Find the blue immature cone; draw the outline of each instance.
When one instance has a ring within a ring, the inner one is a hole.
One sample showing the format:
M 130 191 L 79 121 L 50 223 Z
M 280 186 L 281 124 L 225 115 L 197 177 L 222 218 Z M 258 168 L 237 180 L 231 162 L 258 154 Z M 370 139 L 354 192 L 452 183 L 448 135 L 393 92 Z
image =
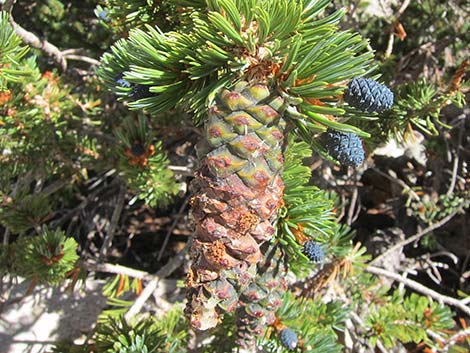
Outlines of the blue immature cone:
M 347 133 L 331 129 L 326 130 L 326 148 L 329 154 L 337 160 L 343 165 L 356 167 L 363 163 L 365 155 L 361 140 L 358 135 L 351 133 Z
M 135 142 L 131 147 L 131 152 L 133 156 L 138 157 L 143 155 L 146 151 L 145 152 L 145 147 L 139 142 Z
M 324 255 L 323 249 L 321 248 L 319 243 L 312 241 L 307 241 L 304 245 L 303 252 L 309 259 L 311 261 L 316 263 L 321 262 L 323 261 L 325 256 Z
M 279 338 L 283 346 L 287 348 L 289 350 L 294 350 L 298 345 L 298 338 L 295 332 L 288 328 L 283 328 L 280 333 Z
M 116 84 L 121 87 L 126 88 L 130 88 L 132 86 L 130 82 L 125 79 L 124 79 L 122 74 L 120 74 L 116 79 Z
M 394 100 L 393 92 L 386 86 L 372 79 L 364 78 L 355 78 L 349 82 L 348 87 L 344 94 L 344 100 L 350 105 L 360 110 L 367 112 L 381 112 L 392 107 Z
M 102 20 L 106 22 L 109 21 L 108 12 L 106 9 L 104 9 L 99 12 L 98 17 Z
M 153 96 L 153 92 L 152 94 L 149 90 L 150 87 L 145 85 L 137 84 L 132 90 L 132 91 L 129 96 L 129 97 L 135 101 L 139 100 L 140 99 L 147 98 Z

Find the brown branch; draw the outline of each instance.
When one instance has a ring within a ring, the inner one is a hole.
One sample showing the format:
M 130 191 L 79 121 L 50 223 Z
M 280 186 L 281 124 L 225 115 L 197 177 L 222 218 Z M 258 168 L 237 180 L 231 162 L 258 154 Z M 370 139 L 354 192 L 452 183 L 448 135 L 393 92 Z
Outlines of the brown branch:
M 460 151 L 460 147 L 462 143 L 463 133 L 465 129 L 465 121 L 466 120 L 462 119 L 459 125 L 459 130 L 458 139 L 456 147 L 454 159 L 453 163 L 452 174 L 451 182 L 447 191 L 446 196 L 451 196 L 455 188 L 457 177 L 459 163 Z
M 412 0 L 404 0 L 401 6 L 394 17 L 391 28 L 386 50 L 383 57 L 387 58 L 392 54 L 394 42 L 394 29 L 395 25 L 406 9 L 409 5 L 411 1 Z
M 46 53 L 49 56 L 53 58 L 55 62 L 59 65 L 62 71 L 66 71 L 67 67 L 67 62 L 65 58 L 57 47 L 44 39 L 40 39 L 38 36 L 33 33 L 28 31 L 15 22 L 11 14 L 9 17 L 9 21 L 13 28 L 16 34 L 22 39 L 24 43 L 30 45 L 31 47 L 39 49 Z
M 470 328 L 468 328 L 458 332 L 451 337 L 450 338 L 445 345 L 442 350 L 444 352 L 448 352 L 450 348 L 454 346 L 455 344 L 461 340 L 469 337 L 470 335 Z
M 62 52 L 64 59 L 72 60 L 81 61 L 88 63 L 97 67 L 100 63 L 101 62 L 93 58 L 88 57 L 83 55 L 71 54 L 63 54 L 63 52 Z
M 167 277 L 181 265 L 191 245 L 192 241 L 189 239 L 184 248 L 175 256 L 163 267 L 159 270 L 152 280 L 150 281 L 131 307 L 125 315 L 125 319 L 128 321 L 135 315 L 139 313 L 145 303 L 152 294 L 158 287 L 162 278 Z
M 126 189 L 125 185 L 121 185 L 120 188 L 116 203 L 116 206 L 113 212 L 107 234 L 101 247 L 98 259 L 98 262 L 101 262 L 107 255 L 112 243 L 117 225 L 121 215 L 124 205 L 125 197 L 126 193 Z
M 163 243 L 157 257 L 157 261 L 160 261 L 168 244 L 169 239 L 171 235 L 176 227 L 181 217 L 183 212 L 187 205 L 189 201 L 189 197 L 187 197 L 182 204 L 179 210 L 177 215 L 175 215 L 174 220 L 167 232 Z
M 458 212 L 458 210 L 456 210 L 438 222 L 433 224 L 412 236 L 398 243 L 391 247 L 386 251 L 374 259 L 368 264 L 372 265 L 377 264 L 381 260 L 395 251 L 402 247 L 418 240 L 422 237 L 434 230 L 439 228 L 452 219 Z
M 365 267 L 365 271 L 379 276 L 383 276 L 394 280 L 404 284 L 406 286 L 422 294 L 432 298 L 439 302 L 452 306 L 459 309 L 463 312 L 470 317 L 470 307 L 463 304 L 460 300 L 440 294 L 411 279 L 405 278 L 401 275 L 384 269 L 372 266 Z

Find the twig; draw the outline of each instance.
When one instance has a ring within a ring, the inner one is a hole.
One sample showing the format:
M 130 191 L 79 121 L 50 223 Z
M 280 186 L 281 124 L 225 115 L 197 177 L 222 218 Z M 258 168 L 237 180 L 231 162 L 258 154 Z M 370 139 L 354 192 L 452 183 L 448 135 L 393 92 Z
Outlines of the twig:
M 439 228 L 452 219 L 458 212 L 458 210 L 456 210 L 438 222 L 430 226 L 410 237 L 396 244 L 374 259 L 368 264 L 372 265 L 376 264 L 381 260 L 387 256 L 400 248 L 404 247 L 405 245 L 409 244 L 418 240 L 422 237 L 435 229 Z
M 116 207 L 113 212 L 107 234 L 105 238 L 102 246 L 99 253 L 98 262 L 102 262 L 105 257 L 107 256 L 109 248 L 110 248 L 114 237 L 115 230 L 123 209 L 124 205 L 126 191 L 126 187 L 123 185 L 121 185 L 117 199 Z
M 465 330 L 462 330 L 453 335 L 447 342 L 445 346 L 443 347 L 442 351 L 445 352 L 446 352 L 460 340 L 465 337 L 470 336 L 470 328 L 466 328 Z
M 189 197 L 187 197 L 184 201 L 179 210 L 177 215 L 174 218 L 174 220 L 167 232 L 165 238 L 158 255 L 157 257 L 157 261 L 160 261 L 166 247 L 168 243 L 169 239 L 179 220 L 181 216 L 189 201 Z
M 407 185 L 403 180 L 396 178 L 395 178 L 388 174 L 383 172 L 377 168 L 372 166 L 372 170 L 391 181 L 397 184 L 407 191 L 410 195 L 412 197 L 416 200 L 419 201 L 420 199 L 418 195 L 412 190 L 410 186 Z
M 358 314 L 353 311 L 351 311 L 349 315 L 350 315 L 351 319 L 357 323 L 360 327 L 364 328 L 365 326 L 363 321 L 359 316 Z M 383 344 L 380 339 L 377 339 L 376 344 L 377 348 L 383 353 L 387 353 L 388 352 L 384 345 Z M 374 347 L 371 347 L 369 343 L 367 343 L 372 350 L 372 352 Z
M 149 280 L 155 277 L 147 272 L 127 267 L 120 265 L 105 263 L 85 262 L 83 264 L 86 269 L 90 271 L 109 273 L 118 274 L 144 280 Z
M 24 43 L 41 50 L 45 52 L 48 56 L 52 57 L 57 64 L 61 67 L 62 71 L 66 71 L 67 67 L 67 62 L 65 58 L 57 47 L 44 39 L 40 39 L 38 36 L 33 33 L 28 31 L 15 22 L 11 14 L 9 17 L 9 21 L 13 28 L 16 34 L 22 39 Z
M 80 61 L 86 62 L 92 65 L 98 66 L 100 63 L 101 62 L 93 58 L 82 55 L 72 54 L 67 54 L 62 56 L 66 59 Z
M 460 146 L 462 142 L 463 134 L 463 133 L 465 129 L 464 123 L 465 125 L 465 120 L 462 120 L 459 125 L 460 129 L 459 131 L 458 140 L 453 163 L 452 173 L 452 177 L 446 196 L 450 196 L 453 192 L 456 184 L 460 152 Z
M 394 41 L 394 33 L 393 28 L 401 16 L 409 5 L 411 1 L 412 0 L 404 0 L 401 6 L 394 17 L 392 24 L 388 41 L 386 50 L 383 57 L 387 58 L 392 54 Z
M 139 296 L 137 298 L 134 303 L 125 315 L 126 322 L 127 321 L 128 321 L 135 315 L 140 312 L 140 311 L 145 303 L 152 294 L 157 288 L 159 284 L 160 280 L 160 278 L 156 277 L 154 277 L 146 286 Z
M 406 286 L 422 294 L 430 297 L 438 301 L 438 302 L 453 306 L 459 309 L 463 312 L 470 317 L 470 307 L 463 304 L 460 300 L 440 294 L 411 279 L 405 278 L 399 274 L 380 268 L 372 266 L 365 267 L 365 271 L 376 275 L 381 276 L 387 277 L 404 284 Z
M 125 315 L 125 319 L 128 321 L 141 310 L 143 306 L 148 299 L 157 288 L 161 279 L 167 277 L 179 267 L 183 261 L 193 241 L 188 240 L 185 247 L 175 256 L 163 267 L 157 272 L 153 279 L 149 282 L 145 288 Z
M 358 189 L 359 188 L 355 187 L 351 198 L 349 210 L 348 209 L 347 225 L 351 225 L 353 217 L 355 213 L 354 212 L 357 202 L 358 193 Z

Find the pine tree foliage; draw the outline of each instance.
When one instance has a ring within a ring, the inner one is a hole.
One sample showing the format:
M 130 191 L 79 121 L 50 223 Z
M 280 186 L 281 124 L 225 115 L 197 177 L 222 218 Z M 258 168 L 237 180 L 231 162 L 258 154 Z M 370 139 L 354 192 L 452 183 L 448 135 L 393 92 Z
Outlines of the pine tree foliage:
M 469 64 L 467 61 L 463 61 L 448 84 L 443 89 L 434 83 L 427 82 L 426 79 L 421 79 L 415 82 L 404 83 L 395 88 L 395 103 L 393 107 L 390 111 L 384 112 L 379 120 L 366 122 L 365 119 L 357 125 L 372 133 L 374 143 L 380 143 L 394 136 L 402 137 L 412 133 L 413 129 L 417 129 L 430 137 L 439 135 L 439 128 L 450 128 L 452 127 L 442 121 L 441 110 L 450 104 L 454 104 L 457 107 L 463 107 L 465 103 L 465 96 L 464 92 L 468 86 L 468 82 L 464 81 L 463 78 Z
M 52 211 L 52 206 L 47 195 L 39 194 L 30 194 L 25 190 L 20 190 L 14 199 L 8 198 L 2 202 L 2 207 L 0 210 L 0 223 L 14 233 L 17 234 L 23 233 L 32 228 L 39 227 L 45 219 L 49 216 Z
M 176 305 L 172 310 L 157 320 L 153 318 L 148 318 L 135 323 L 129 324 L 123 317 L 112 318 L 100 324 L 95 335 L 97 350 L 98 353 L 136 353 L 140 352 L 169 353 L 181 353 L 186 352 L 186 347 L 188 336 L 182 314 L 182 308 Z
M 175 19 L 170 16 L 171 12 L 175 11 L 175 6 L 173 1 L 141 0 L 124 1 L 118 0 L 104 0 L 99 3 L 95 10 L 95 14 L 106 28 L 114 32 L 120 33 L 128 31 L 129 29 L 141 27 L 145 25 L 156 25 L 164 29 L 171 28 Z
M 196 238 L 193 244 L 193 264 L 187 280 L 189 301 L 187 313 L 193 326 L 198 329 L 209 329 L 220 321 L 221 313 L 232 310 L 236 292 L 242 292 L 251 279 L 251 269 L 265 254 L 259 248 L 270 236 L 268 230 L 262 238 L 258 229 L 274 221 L 282 192 L 282 180 L 277 176 L 283 165 L 281 147 L 286 120 L 299 134 L 311 143 L 311 136 L 330 128 L 353 132 L 365 137 L 369 134 L 331 117 L 345 114 L 340 98 L 348 79 L 367 74 L 372 68 L 372 53 L 365 50 L 368 43 L 357 34 L 338 31 L 337 24 L 343 13 L 339 10 L 328 16 L 320 16 L 329 1 L 248 1 L 223 0 L 206 2 L 206 8 L 196 8 L 191 16 L 192 24 L 177 31 L 164 33 L 160 29 L 149 26 L 131 30 L 127 39 L 121 39 L 103 56 L 100 74 L 107 86 L 133 109 L 144 109 L 153 115 L 178 107 L 193 111 L 196 124 L 205 123 L 207 148 L 200 148 L 201 168 L 193 185 L 196 195 L 193 200 L 193 211 L 196 221 Z M 260 136 L 271 151 L 262 151 L 259 142 Z M 312 217 L 306 220 L 307 226 L 319 229 Z M 266 208 L 257 207 L 257 199 L 266 200 Z M 248 190 L 235 186 L 240 178 Z M 297 243 L 297 253 L 305 260 L 301 250 L 302 244 Z M 301 224 L 290 224 L 302 234 Z M 136 97 L 135 89 L 149 93 Z M 253 232 L 247 235 L 244 227 L 253 228 Z M 315 196 L 319 201 L 322 195 L 319 191 Z M 226 219 L 227 227 L 218 222 Z M 240 234 L 230 237 L 234 230 Z M 279 137 L 269 140 L 270 135 Z M 275 189 L 270 184 L 280 186 Z
M 82 112 L 77 97 L 70 93 L 70 88 L 65 85 L 55 72 L 48 71 L 41 73 L 36 64 L 36 58 L 32 56 L 26 57 L 27 47 L 20 47 L 20 39 L 14 32 L 7 19 L 7 14 L 2 11 L 0 29 L 1 48 L 0 59 L 3 67 L 0 71 L 1 90 L 0 95 L 0 163 L 2 174 L 17 175 L 32 174 L 35 178 L 38 174 L 43 177 L 63 173 L 69 173 L 75 170 L 77 164 L 96 159 L 96 154 L 87 147 L 94 143 L 91 138 L 78 132 L 82 126 L 81 116 Z M 80 102 L 83 109 L 93 115 L 93 102 Z M 4 194 L 9 187 L 8 176 L 0 186 Z
M 0 48 L 2 48 L 2 52 L 0 54 L 0 67 L 2 68 L 0 71 L 0 82 L 1 104 L 3 105 L 7 98 L 11 93 L 7 88 L 7 82 L 20 82 L 26 76 L 32 74 L 32 72 L 25 70 L 19 64 L 28 52 L 28 47 L 21 45 L 21 39 L 15 34 L 13 29 L 8 22 L 8 14 L 2 11 L 0 14 Z
M 371 336 L 370 340 L 374 347 L 379 338 L 384 344 L 387 349 L 395 346 L 395 339 L 405 343 L 413 342 L 418 343 L 422 342 L 433 345 L 433 341 L 428 335 L 428 330 L 436 332 L 442 332 L 452 328 L 454 324 L 450 309 L 435 302 L 431 302 L 428 298 L 413 293 L 408 298 L 397 292 L 394 292 L 393 295 L 387 298 L 387 304 L 377 307 L 373 305 L 369 310 L 369 314 L 365 321 L 365 325 L 370 331 Z
M 296 118 L 303 118 L 303 128 L 311 127 L 313 120 L 332 127 L 358 131 L 352 127 L 326 119 L 321 114 L 342 115 L 344 111 L 327 102 L 313 101 L 340 95 L 345 86 L 335 85 L 348 78 L 365 74 L 370 70 L 371 53 L 356 54 L 365 48 L 366 42 L 357 35 L 347 32 L 336 32 L 336 25 L 343 13 L 339 11 L 322 19 L 316 18 L 329 1 L 288 2 L 284 1 L 264 2 L 257 5 L 244 1 L 237 1 L 208 2 L 208 12 L 195 12 L 189 34 L 182 31 L 163 33 L 151 27 L 131 31 L 127 40 L 120 40 L 112 47 L 112 51 L 104 55 L 100 73 L 109 87 L 116 90 L 116 78 L 124 71 L 124 78 L 136 84 L 148 85 L 155 96 L 130 103 L 130 107 L 136 109 L 144 108 L 153 113 L 164 111 L 181 104 L 188 105 L 195 113 L 196 122 L 201 121 L 217 90 L 241 78 L 265 77 L 279 88 L 288 99 L 299 106 L 306 113 L 292 112 Z M 250 22 L 259 24 L 256 28 L 248 28 Z M 124 96 L 129 94 L 118 88 Z
M 338 25 L 345 11 L 332 11 L 331 0 L 221 0 L 131 1 L 99 0 L 95 12 L 100 24 L 120 38 L 103 57 L 98 73 L 107 88 L 138 117 L 120 117 L 114 134 L 118 144 L 102 144 L 82 131 L 88 127 L 108 129 L 93 92 L 85 102 L 68 84 L 69 78 L 50 71 L 42 72 L 9 24 L 6 12 L 0 14 L 0 225 L 6 229 L 0 253 L 0 272 L 29 279 L 34 283 L 58 285 L 77 268 L 77 243 L 63 231 L 47 225 L 61 196 L 40 192 L 42 186 L 60 178 L 75 181 L 99 170 L 87 169 L 88 164 L 101 158 L 107 168 L 117 168 L 128 189 L 149 207 L 167 206 L 179 190 L 178 180 L 169 167 L 167 155 L 152 129 L 161 124 L 187 124 L 175 111 L 189 113 L 195 125 L 203 127 L 202 140 L 196 148 L 201 164 L 191 188 L 195 195 L 191 200 L 196 228 L 191 254 L 193 261 L 187 281 L 189 302 L 185 311 L 177 304 L 167 314 L 150 317 L 141 314 L 127 321 L 122 316 L 135 302 L 122 295 L 126 291 L 141 293 L 142 279 L 117 274 L 103 289 L 109 306 L 100 316 L 96 333 L 88 344 L 56 346 L 54 353 L 90 352 L 105 353 L 163 352 L 184 353 L 192 343 L 187 328 L 211 329 L 198 351 L 207 353 L 257 350 L 265 352 L 344 352 L 342 332 L 349 333 L 351 321 L 357 323 L 356 332 L 366 338 L 354 343 L 364 350 L 382 343 L 388 349 L 405 343 L 440 351 L 441 340 L 451 339 L 455 322 L 451 310 L 423 296 L 389 288 L 362 270 L 369 258 L 349 227 L 337 225 L 335 197 L 312 184 L 310 168 L 301 163 L 313 153 L 355 168 L 366 158 L 361 143 L 379 143 L 396 134 L 405 135 L 414 128 L 435 136 L 441 127 L 448 127 L 441 118 L 441 109 L 451 102 L 461 108 L 464 102 L 466 59 L 446 87 L 430 84 L 424 80 L 395 87 L 395 107 L 382 113 L 383 102 L 366 102 L 370 109 L 347 98 L 352 82 L 376 82 L 364 77 L 379 79 L 367 41 L 353 31 L 341 31 Z M 468 197 L 464 194 L 441 197 L 437 202 L 408 204 L 425 223 L 444 217 L 454 210 L 468 207 Z M 65 1 L 55 0 L 40 5 L 40 21 L 53 20 L 52 27 L 63 28 Z M 326 135 L 348 136 L 348 143 L 333 146 L 322 138 Z M 357 158 L 348 159 L 352 139 Z M 259 179 L 278 189 L 258 187 Z M 269 209 L 261 222 L 253 216 Z M 337 151 L 346 146 L 346 157 Z M 391 93 L 384 104 L 389 108 Z M 354 321 L 358 314 L 365 322 Z M 96 45 L 105 48 L 107 40 Z M 101 124 L 89 119 L 102 118 Z M 117 105 L 112 97 L 107 103 Z
M 37 283 L 45 283 L 53 285 L 58 285 L 65 279 L 69 272 L 73 269 L 78 258 L 76 241 L 70 237 L 66 237 L 62 230 L 57 230 L 53 231 L 43 226 L 39 235 L 31 237 L 25 236 L 16 241 L 10 250 L 13 263 L 8 266 L 12 269 L 13 274 L 27 278 L 32 279 Z
M 168 167 L 169 163 L 165 153 L 162 149 L 162 145 L 161 141 L 156 141 L 147 127 L 147 119 L 141 114 L 137 120 L 130 118 L 123 121 L 121 126 L 115 131 L 115 135 L 119 138 L 119 145 L 116 150 L 116 154 L 119 160 L 119 168 L 127 183 L 131 190 L 135 191 L 139 199 L 144 200 L 148 205 L 153 206 L 157 205 L 164 206 L 170 202 L 179 189 L 178 184 L 175 180 L 175 177 Z
M 310 157 L 312 152 L 306 142 L 296 142 L 292 138 L 285 153 L 285 162 L 283 174 L 283 179 L 285 184 L 284 201 L 284 207 L 279 211 L 278 230 L 278 238 L 286 253 L 290 269 L 294 271 L 309 271 L 313 265 L 303 252 L 303 246 L 306 241 L 313 240 L 328 247 L 335 232 L 336 225 L 333 211 L 334 203 L 325 192 L 310 184 L 310 168 L 302 164 L 303 159 Z

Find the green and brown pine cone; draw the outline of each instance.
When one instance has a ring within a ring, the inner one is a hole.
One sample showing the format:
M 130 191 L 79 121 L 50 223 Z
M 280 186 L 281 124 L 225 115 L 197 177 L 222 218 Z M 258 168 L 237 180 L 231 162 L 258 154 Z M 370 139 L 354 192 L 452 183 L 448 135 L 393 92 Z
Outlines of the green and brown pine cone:
M 233 90 L 222 89 L 209 109 L 205 129 L 205 140 L 198 148 L 201 166 L 192 185 L 194 196 L 192 200 L 192 212 L 196 225 L 192 250 L 193 263 L 187 279 L 188 295 L 188 305 L 186 311 L 194 328 L 201 330 L 216 326 L 220 319 L 219 315 L 224 312 L 234 310 L 240 292 L 249 285 L 256 273 L 256 264 L 262 259 L 261 244 L 271 239 L 275 232 L 274 222 L 283 199 L 284 185 L 280 175 L 283 165 L 283 153 L 285 122 L 282 117 L 283 101 L 279 96 L 272 96 L 266 85 L 241 82 L 236 85 Z
M 242 348 L 249 349 L 254 347 L 256 338 L 264 332 L 267 326 L 274 324 L 276 320 L 275 313 L 277 309 L 281 306 L 283 296 L 287 288 L 287 284 L 284 279 L 286 275 L 286 267 L 278 260 L 282 258 L 280 250 L 276 249 L 276 245 L 271 245 L 266 252 L 266 259 L 259 267 L 258 276 L 241 294 L 237 311 L 237 342 Z

